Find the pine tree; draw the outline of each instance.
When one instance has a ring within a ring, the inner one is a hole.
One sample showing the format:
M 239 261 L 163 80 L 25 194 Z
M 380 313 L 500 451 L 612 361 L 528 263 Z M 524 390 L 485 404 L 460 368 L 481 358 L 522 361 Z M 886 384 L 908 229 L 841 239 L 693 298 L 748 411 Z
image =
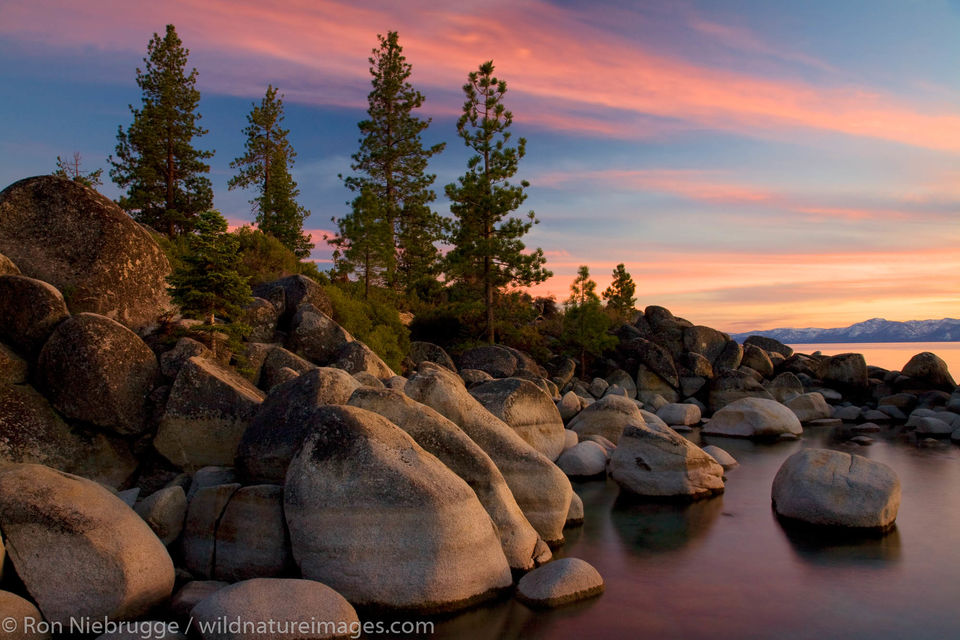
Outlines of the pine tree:
M 244 155 L 231 162 L 230 167 L 239 171 L 228 183 L 228 189 L 256 187 L 258 196 L 250 201 L 256 213 L 256 222 L 260 230 L 278 239 L 299 258 L 306 258 L 313 247 L 309 237 L 303 234 L 303 221 L 311 213 L 295 202 L 300 190 L 289 172 L 296 154 L 288 140 L 289 130 L 282 128 L 284 116 L 282 95 L 278 97 L 276 88 L 269 85 L 259 106 L 255 105 L 247 117 L 248 125 L 243 132 L 247 136 Z
M 68 179 L 94 189 L 102 185 L 102 169 L 97 169 L 90 172 L 85 172 L 81 170 L 81 164 L 82 160 L 80 152 L 74 152 L 73 156 L 71 160 L 64 160 L 59 156 L 57 156 L 56 163 L 57 168 L 52 175 Z
M 435 244 L 442 238 L 443 219 L 428 206 L 437 196 L 431 188 L 436 176 L 426 173 L 428 160 L 446 146 L 442 143 L 425 148 L 421 136 L 432 121 L 414 116 L 414 111 L 422 106 L 425 97 L 409 83 L 412 67 L 403 55 L 397 32 L 389 32 L 386 37 L 378 35 L 379 47 L 373 50 L 369 61 L 373 88 L 368 97 L 368 118 L 358 124 L 361 134 L 359 150 L 353 155 L 351 169 L 357 174 L 344 178 L 345 186 L 359 194 L 366 191 L 377 200 L 381 219 L 370 232 L 379 238 L 387 230 L 386 244 L 395 255 L 388 265 L 384 276 L 387 286 L 411 292 L 424 278 L 434 279 L 439 272 L 440 253 Z M 355 233 L 364 234 L 368 229 L 356 221 L 345 225 Z M 344 238 L 349 244 L 365 244 L 361 238 Z
M 369 298 L 370 285 L 384 285 L 386 276 L 394 271 L 394 262 L 395 256 L 390 239 L 390 232 L 382 208 L 382 201 L 375 196 L 370 188 L 363 190 L 353 203 L 351 214 L 334 221 L 338 228 L 338 236 L 325 238 L 335 248 L 333 256 L 335 274 L 345 277 L 356 275 L 364 283 L 364 299 Z
M 571 350 L 580 359 L 581 377 L 586 375 L 588 354 L 598 356 L 606 349 L 616 345 L 616 338 L 608 333 L 611 322 L 609 317 L 604 311 L 596 291 L 597 284 L 590 278 L 588 266 L 584 265 L 579 267 L 578 274 L 571 287 L 571 295 L 566 302 L 562 338 Z
M 607 309 L 611 311 L 618 320 L 622 321 L 627 319 L 636 302 L 635 294 L 636 286 L 631 276 L 626 270 L 624 263 L 619 263 L 613 271 L 613 279 L 611 284 L 603 293 L 603 297 L 607 302 Z
M 482 287 L 485 310 L 487 339 L 492 344 L 496 338 L 494 312 L 497 295 L 507 286 L 527 286 L 544 281 L 553 274 L 544 268 L 545 260 L 541 248 L 527 253 L 521 239 L 537 222 L 534 212 L 530 211 L 525 219 L 510 216 L 527 199 L 524 190 L 530 184 L 525 180 L 513 185 L 509 181 L 518 170 L 519 160 L 525 156 L 526 139 L 519 137 L 516 147 L 510 147 L 512 114 L 504 108 L 503 97 L 507 89 L 506 82 L 495 77 L 493 61 L 480 64 L 479 70 L 470 73 L 463 89 L 467 97 L 456 129 L 466 145 L 476 154 L 469 159 L 466 173 L 454 184 L 446 185 L 446 191 L 454 216 L 449 241 L 454 247 L 447 255 L 447 275 Z
M 179 305 L 184 315 L 201 319 L 212 325 L 217 315 L 225 319 L 236 320 L 251 297 L 251 290 L 246 278 L 241 276 L 237 270 L 240 266 L 239 239 L 233 234 L 227 233 L 227 221 L 217 212 L 211 210 L 200 214 L 195 224 L 195 231 L 188 236 L 189 251 L 183 258 L 181 263 L 167 279 L 172 299 Z
M 197 217 L 212 206 L 213 196 L 210 180 L 206 176 L 210 167 L 204 161 L 213 156 L 213 152 L 198 150 L 193 145 L 193 138 L 207 133 L 198 123 L 200 116 L 197 112 L 200 94 L 196 88 L 197 70 L 185 73 L 189 51 L 183 47 L 173 25 L 167 25 L 164 38 L 155 33 L 149 43 L 143 70 L 137 67 L 137 83 L 142 92 L 141 109 L 130 108 L 134 121 L 125 132 L 121 126 L 117 134 L 116 159 L 110 158 L 112 180 L 127 193 L 118 203 L 139 221 L 172 235 L 191 230 Z

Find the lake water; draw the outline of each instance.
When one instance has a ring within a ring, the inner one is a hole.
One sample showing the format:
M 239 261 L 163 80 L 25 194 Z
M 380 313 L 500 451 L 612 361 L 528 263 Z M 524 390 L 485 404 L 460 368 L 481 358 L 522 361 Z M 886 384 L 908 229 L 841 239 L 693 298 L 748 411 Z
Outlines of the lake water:
M 807 354 L 819 351 L 826 355 L 855 352 L 863 354 L 868 365 L 873 365 L 892 370 L 901 370 L 911 357 L 921 352 L 928 351 L 936 354 L 946 362 L 955 379 L 960 375 L 960 342 L 916 342 L 912 343 L 828 343 L 794 344 L 788 345 L 797 352 Z
M 895 530 L 884 537 L 832 542 L 828 535 L 802 535 L 782 528 L 770 508 L 771 481 L 785 458 L 803 446 L 832 446 L 827 427 L 808 429 L 801 441 L 759 444 L 744 440 L 712 437 L 705 440 L 729 450 L 742 464 L 728 473 L 724 495 L 686 505 L 623 501 L 613 481 L 598 480 L 573 484 L 585 502 L 586 524 L 581 528 L 567 530 L 568 542 L 557 554 L 584 558 L 598 569 L 606 581 L 606 593 L 590 601 L 551 611 L 536 612 L 512 600 L 500 601 L 439 622 L 432 638 L 658 638 L 762 639 L 887 638 L 956 638 L 960 625 L 960 449 L 946 442 L 942 448 L 928 449 L 877 434 L 875 445 L 863 447 L 836 446 L 891 465 L 902 482 L 902 502 Z

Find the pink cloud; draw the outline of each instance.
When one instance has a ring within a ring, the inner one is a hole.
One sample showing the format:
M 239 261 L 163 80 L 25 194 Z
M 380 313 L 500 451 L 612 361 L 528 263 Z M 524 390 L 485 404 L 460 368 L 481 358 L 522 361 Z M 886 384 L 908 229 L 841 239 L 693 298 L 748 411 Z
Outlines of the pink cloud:
M 155 5 L 104 0 L 65 5 L 48 0 L 4 4 L 0 12 L 0 33 L 19 40 L 38 41 L 57 47 L 88 47 L 141 52 L 150 33 L 169 21 L 178 24 L 187 46 L 212 65 L 202 71 L 202 83 L 224 92 L 248 91 L 269 81 L 292 87 L 289 96 L 324 104 L 363 104 L 366 62 L 376 32 L 398 29 L 419 86 L 455 92 L 471 68 L 491 57 L 517 94 L 537 100 L 525 118 L 552 128 L 628 138 L 649 135 L 642 127 L 630 127 L 631 113 L 677 120 L 696 126 L 756 134 L 812 129 L 891 141 L 924 148 L 960 151 L 960 118 L 950 106 L 933 109 L 862 86 L 823 88 L 798 80 L 754 76 L 718 69 L 672 57 L 587 23 L 579 13 L 537 0 L 521 3 L 496 0 L 479 8 L 441 8 L 425 0 L 415 0 L 399 5 L 373 3 L 368 7 L 328 0 L 286 2 L 272 1 L 183 0 Z M 723 43 L 736 39 L 756 56 L 776 56 L 779 50 L 753 36 L 744 39 L 744 29 L 699 21 L 692 28 Z M 779 56 L 815 65 L 815 59 L 793 52 Z M 428 108 L 456 109 L 460 100 L 445 106 L 428 104 Z

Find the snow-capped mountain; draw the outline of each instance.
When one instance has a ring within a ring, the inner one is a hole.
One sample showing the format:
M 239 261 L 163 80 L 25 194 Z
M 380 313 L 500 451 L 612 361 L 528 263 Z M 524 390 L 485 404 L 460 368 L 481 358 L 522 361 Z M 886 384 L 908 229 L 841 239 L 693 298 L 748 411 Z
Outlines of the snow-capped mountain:
M 773 338 L 787 344 L 808 343 L 844 343 L 909 342 L 945 342 L 960 341 L 960 320 L 949 318 L 934 320 L 889 321 L 881 318 L 874 318 L 843 328 L 780 328 L 732 334 L 733 338 L 741 342 L 751 335 L 760 335 Z

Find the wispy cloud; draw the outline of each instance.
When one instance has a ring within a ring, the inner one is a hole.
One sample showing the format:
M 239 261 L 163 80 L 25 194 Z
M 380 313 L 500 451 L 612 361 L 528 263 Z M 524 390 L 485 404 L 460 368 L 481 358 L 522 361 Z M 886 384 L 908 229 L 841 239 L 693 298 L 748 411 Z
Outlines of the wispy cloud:
M 106 50 L 142 51 L 147 36 L 168 21 L 180 24 L 185 41 L 210 67 L 204 69 L 204 83 L 224 92 L 260 90 L 267 81 L 293 86 L 288 96 L 324 104 L 361 106 L 365 95 L 363 73 L 375 33 L 398 28 L 421 87 L 447 89 L 459 87 L 469 69 L 492 57 L 518 94 L 536 98 L 536 110 L 524 116 L 551 128 L 622 137 L 648 136 L 649 132 L 629 126 L 636 114 L 679 120 L 687 125 L 761 135 L 808 129 L 872 138 L 931 149 L 960 152 L 960 118 L 952 108 L 932 108 L 864 86 L 824 87 L 795 79 L 738 73 L 674 57 L 586 23 L 582 14 L 537 0 L 520 3 L 494 0 L 481 6 L 441 7 L 426 0 L 412 0 L 401 5 L 373 3 L 366 7 L 330 0 L 284 2 L 274 1 L 181 0 L 155 5 L 106 0 L 65 5 L 48 0 L 15 0 L 0 7 L 0 34 L 11 39 L 38 41 L 57 47 L 96 47 Z M 786 53 L 741 28 L 701 20 L 692 22 L 692 28 L 723 42 L 737 42 L 757 56 L 798 60 L 817 67 L 816 59 L 797 52 Z M 443 111 L 458 108 L 458 100 L 428 106 Z

